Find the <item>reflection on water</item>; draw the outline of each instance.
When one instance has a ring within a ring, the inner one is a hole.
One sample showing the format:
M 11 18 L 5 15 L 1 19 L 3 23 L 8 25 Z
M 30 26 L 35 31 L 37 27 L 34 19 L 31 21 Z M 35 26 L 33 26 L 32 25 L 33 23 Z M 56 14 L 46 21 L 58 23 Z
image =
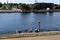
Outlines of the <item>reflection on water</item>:
M 40 29 L 43 31 L 58 30 L 60 30 L 60 12 L 55 12 L 53 13 L 4 13 L 2 14 L 1 12 L 0 17 L 0 33 L 10 33 L 15 31 L 16 30 L 22 30 L 23 31 L 27 29 L 32 29 L 34 31 L 37 27 L 38 29 L 38 20 L 40 20 Z

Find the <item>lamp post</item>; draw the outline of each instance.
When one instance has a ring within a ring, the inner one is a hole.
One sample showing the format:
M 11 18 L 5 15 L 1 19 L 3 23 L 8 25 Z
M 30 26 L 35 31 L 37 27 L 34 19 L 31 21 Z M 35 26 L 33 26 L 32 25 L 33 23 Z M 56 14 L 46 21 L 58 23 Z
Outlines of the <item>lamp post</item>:
M 39 28 L 35 29 L 36 34 L 37 33 L 41 31 L 40 28 L 40 20 L 38 20 L 38 27 Z
M 40 28 L 40 21 L 38 21 L 38 31 L 40 32 L 41 31 Z

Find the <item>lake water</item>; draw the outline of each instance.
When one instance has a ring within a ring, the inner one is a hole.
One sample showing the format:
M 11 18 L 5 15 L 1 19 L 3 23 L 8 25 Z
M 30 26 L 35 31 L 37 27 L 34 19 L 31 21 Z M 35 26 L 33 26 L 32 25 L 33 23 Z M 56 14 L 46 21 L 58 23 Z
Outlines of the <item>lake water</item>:
M 40 29 L 43 31 L 51 31 L 55 30 L 53 31 L 58 30 L 59 32 L 60 28 L 60 12 L 55 12 L 51 13 L 0 13 L 0 33 L 11 33 L 16 31 L 14 30 L 19 30 L 23 31 L 27 29 L 32 29 L 34 31 L 37 27 L 38 29 L 38 21 L 40 21 Z

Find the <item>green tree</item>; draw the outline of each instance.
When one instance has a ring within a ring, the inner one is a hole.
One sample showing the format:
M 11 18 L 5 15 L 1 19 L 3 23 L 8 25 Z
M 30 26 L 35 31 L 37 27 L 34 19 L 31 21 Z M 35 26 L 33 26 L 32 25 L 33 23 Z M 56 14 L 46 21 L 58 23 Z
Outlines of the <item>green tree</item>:
M 56 4 L 54 5 L 55 9 L 60 9 L 60 4 Z
M 20 4 L 19 7 L 21 10 L 29 10 L 30 8 L 31 7 L 27 4 Z
M 5 9 L 10 9 L 10 5 L 4 5 L 0 8 Z
M 1 8 L 4 9 L 10 9 L 12 7 L 8 4 L 4 3 Z
M 0 4 L 0 8 L 1 8 L 3 4 L 1 2 Z
M 31 4 L 33 10 L 34 10 L 37 9 L 35 10 L 39 9 L 36 4 Z

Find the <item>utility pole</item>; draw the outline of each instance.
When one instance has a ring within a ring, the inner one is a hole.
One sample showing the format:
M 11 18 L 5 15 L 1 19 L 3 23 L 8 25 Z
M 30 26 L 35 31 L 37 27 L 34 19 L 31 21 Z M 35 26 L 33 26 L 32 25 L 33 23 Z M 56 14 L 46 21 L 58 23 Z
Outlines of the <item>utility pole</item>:
M 30 10 L 32 13 L 33 9 L 32 11 L 32 5 L 30 3 L 29 7 L 30 5 Z
M 37 0 L 35 0 L 35 3 L 37 3 Z
M 8 0 L 7 0 L 7 4 L 8 4 Z
M 35 3 L 39 2 L 37 1 L 39 0 L 35 0 Z

